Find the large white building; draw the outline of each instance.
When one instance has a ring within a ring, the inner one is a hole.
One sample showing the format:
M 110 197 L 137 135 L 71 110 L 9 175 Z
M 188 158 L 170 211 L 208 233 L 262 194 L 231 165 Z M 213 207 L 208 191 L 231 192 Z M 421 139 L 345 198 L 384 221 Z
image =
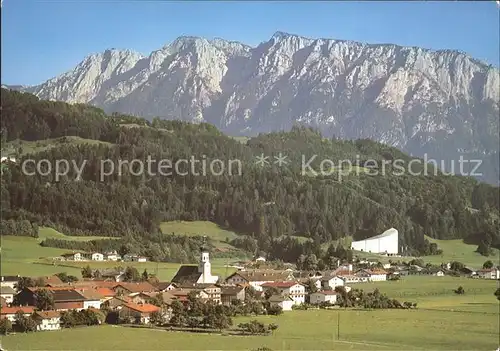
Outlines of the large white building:
M 400 252 L 398 249 L 399 235 L 398 231 L 394 228 L 390 228 L 383 233 L 379 235 L 359 241 L 354 241 L 351 246 L 352 250 L 381 254 L 396 255 Z

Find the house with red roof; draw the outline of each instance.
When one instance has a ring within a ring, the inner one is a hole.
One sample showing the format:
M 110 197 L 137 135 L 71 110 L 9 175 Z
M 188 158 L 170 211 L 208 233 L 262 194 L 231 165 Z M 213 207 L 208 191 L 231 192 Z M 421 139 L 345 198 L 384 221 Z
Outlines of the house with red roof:
M 3 305 L 0 309 L 0 318 L 5 318 L 13 322 L 15 321 L 15 316 L 18 311 L 22 312 L 24 316 L 28 317 L 29 316 L 34 312 L 35 308 L 34 306 L 23 306 L 3 307 Z
M 149 304 L 137 304 L 132 302 L 128 302 L 121 306 L 119 313 L 121 318 L 126 319 L 132 319 L 136 321 L 144 324 L 148 324 L 150 322 L 151 314 L 155 312 L 161 312 L 161 308 L 157 306 Z

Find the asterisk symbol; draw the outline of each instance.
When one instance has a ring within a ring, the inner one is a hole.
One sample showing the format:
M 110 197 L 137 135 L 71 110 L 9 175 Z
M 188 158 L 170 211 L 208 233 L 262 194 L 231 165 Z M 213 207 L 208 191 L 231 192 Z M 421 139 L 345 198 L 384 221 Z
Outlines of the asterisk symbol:
M 281 151 L 278 155 L 273 157 L 277 160 L 273 163 L 280 165 L 278 166 L 286 165 L 287 163 L 287 161 L 285 161 L 287 157 L 286 155 L 282 155 Z
M 259 155 L 261 156 L 256 156 L 257 161 L 255 162 L 257 165 L 264 166 L 265 164 L 269 164 L 269 160 L 268 162 L 269 157 L 268 156 L 264 156 L 264 154 Z

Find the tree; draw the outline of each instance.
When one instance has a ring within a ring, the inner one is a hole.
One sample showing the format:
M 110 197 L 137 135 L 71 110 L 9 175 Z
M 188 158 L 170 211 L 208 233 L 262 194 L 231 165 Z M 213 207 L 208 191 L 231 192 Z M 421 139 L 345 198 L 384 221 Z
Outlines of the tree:
M 283 313 L 283 311 L 282 307 L 276 304 L 269 304 L 266 309 L 267 313 L 267 314 L 272 315 L 279 315 Z
M 184 307 L 182 303 L 176 300 L 174 300 L 171 305 L 172 311 L 172 316 L 170 320 L 170 323 L 176 326 L 181 326 L 185 324 L 186 320 L 186 312 Z
M 488 261 L 484 262 L 483 267 L 485 269 L 490 269 L 494 267 L 494 263 L 490 260 L 486 260 Z
M 497 298 L 499 301 L 500 299 L 500 288 L 497 288 L 497 289 L 494 294 Z
M 90 266 L 88 265 L 82 269 L 81 274 L 83 278 L 92 278 L 93 276 L 93 272 Z
M 269 331 L 273 334 L 275 330 L 279 329 L 278 328 L 278 325 L 277 325 L 273 323 L 269 324 L 267 328 L 268 328 Z
M 455 290 L 454 291 L 455 293 L 461 295 L 465 293 L 465 291 L 463 287 L 461 286 L 460 286 Z
M 155 311 L 151 313 L 149 322 L 154 325 L 161 325 L 165 323 L 165 319 L 161 311 Z
M 317 287 L 312 279 L 308 279 L 305 285 L 306 292 L 309 294 L 316 292 L 317 292 L 318 288 Z
M 78 278 L 75 276 L 71 275 L 67 275 L 67 273 L 63 272 L 55 274 L 61 281 L 65 283 L 69 283 L 78 281 Z
M 18 281 L 15 287 L 19 291 L 24 290 L 24 288 L 29 287 L 34 287 L 35 285 L 35 283 L 33 279 L 29 277 L 21 277 Z
M 26 317 L 23 311 L 17 311 L 15 315 L 15 324 L 17 329 L 21 332 L 31 332 L 36 330 L 37 324 L 35 320 L 30 316 Z
M 450 265 L 450 269 L 454 271 L 460 271 L 464 269 L 465 267 L 466 266 L 462 263 L 457 261 L 452 261 Z
M 1 320 L 0 318 L 0 334 L 5 335 L 10 332 L 12 331 L 12 324 L 10 320 L 6 318 L 2 318 Z
M 271 296 L 275 295 L 279 295 L 280 293 L 280 291 L 275 287 L 270 287 L 269 289 L 268 287 L 264 293 L 265 299 L 268 300 Z
M 141 280 L 140 277 L 141 277 L 138 271 L 135 267 L 127 266 L 127 267 L 124 273 L 124 281 L 127 282 L 136 282 Z
M 34 293 L 35 305 L 38 310 L 50 310 L 54 309 L 54 299 L 52 293 L 46 289 L 42 289 L 38 290 Z
M 142 280 L 144 281 L 148 281 L 149 275 L 146 269 L 145 269 L 142 274 Z

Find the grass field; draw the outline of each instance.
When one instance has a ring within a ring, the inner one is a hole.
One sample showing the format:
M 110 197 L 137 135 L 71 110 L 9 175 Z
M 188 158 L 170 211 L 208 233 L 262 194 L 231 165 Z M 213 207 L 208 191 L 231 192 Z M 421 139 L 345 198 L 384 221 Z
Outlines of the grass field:
M 233 336 L 196 334 L 106 326 L 30 334 L 11 335 L 3 338 L 2 345 L 8 350 L 138 350 L 250 350 L 265 346 L 275 350 L 478 350 L 495 350 L 498 346 L 499 315 L 498 302 L 493 294 L 497 282 L 462 278 L 414 276 L 397 282 L 385 282 L 362 284 L 366 291 L 379 287 L 381 291 L 396 298 L 418 301 L 418 308 L 414 310 L 315 310 L 286 312 L 280 316 L 261 316 L 256 318 L 266 323 L 276 323 L 279 327 L 273 336 Z M 464 286 L 466 293 L 460 297 L 451 291 L 459 285 Z M 234 319 L 234 324 L 247 321 L 256 317 L 239 317 Z M 469 308 L 471 303 L 478 308 Z
M 232 231 L 224 229 L 215 223 L 207 221 L 170 221 L 160 223 L 160 228 L 163 233 L 169 235 L 171 234 L 191 236 L 203 236 L 205 235 L 213 241 L 215 247 L 223 251 L 233 250 L 236 251 L 240 251 L 228 243 L 230 241 L 238 237 L 236 233 Z M 242 255 L 235 255 L 234 257 Z
M 498 346 L 499 314 L 499 303 L 493 294 L 497 286 L 497 281 L 450 277 L 410 276 L 398 281 L 352 284 L 352 287 L 370 291 L 376 288 L 391 297 L 404 301 L 418 302 L 417 310 L 324 310 L 290 311 L 281 316 L 261 316 L 256 318 L 267 323 L 276 323 L 280 328 L 271 336 L 237 336 L 197 334 L 107 326 L 93 327 L 42 333 L 10 335 L 2 338 L 2 346 L 8 350 L 203 350 L 250 350 L 265 346 L 275 350 L 470 350 L 495 350 Z M 15 237 L 8 237 L 2 244 L 2 264 L 5 256 L 13 268 L 42 266 L 29 261 L 35 257 L 58 254 L 59 250 L 39 247 L 35 239 Z M 177 264 L 162 263 L 158 265 L 160 278 L 169 280 L 178 268 Z M 55 272 L 64 271 L 79 275 L 80 267 L 87 263 L 72 263 L 76 267 L 46 266 Z M 133 263 L 140 270 L 154 271 L 157 263 Z M 216 260 L 213 265 L 215 273 L 225 276 L 222 260 Z M 452 291 L 461 285 L 465 290 L 465 295 L 457 295 Z M 254 318 L 238 317 L 234 319 L 234 325 Z M 118 263 L 96 263 L 91 266 L 114 266 Z M 38 273 L 29 275 L 42 275 Z
M 1 275 L 41 276 L 63 272 L 80 277 L 82 268 L 89 265 L 93 268 L 104 268 L 122 266 L 135 266 L 141 273 L 145 268 L 150 273 L 156 273 L 159 279 L 164 280 L 170 280 L 175 274 L 179 267 L 179 263 L 163 263 L 147 262 L 143 263 L 133 262 L 76 262 L 68 261 L 64 262 L 54 261 L 50 258 L 55 257 L 68 252 L 68 250 L 40 246 L 39 243 L 46 238 L 54 238 L 68 240 L 76 240 L 81 241 L 103 239 L 107 237 L 93 236 L 84 237 L 74 236 L 67 236 L 51 228 L 41 227 L 39 231 L 39 239 L 29 237 L 11 236 L 1 236 Z M 212 260 L 212 271 L 216 274 L 220 275 L 224 277 L 233 273 L 234 269 L 224 267 L 227 260 L 220 259 Z
M 422 257 L 423 261 L 435 264 L 439 264 L 443 262 L 458 261 L 477 269 L 481 268 L 484 262 L 489 259 L 495 262 L 500 259 L 500 251 L 494 248 L 492 257 L 485 257 L 474 251 L 477 249 L 477 245 L 471 245 L 464 243 L 462 239 L 452 240 L 440 240 L 427 237 L 430 242 L 436 243 L 441 250 L 443 250 L 443 254 L 438 256 L 426 256 Z

